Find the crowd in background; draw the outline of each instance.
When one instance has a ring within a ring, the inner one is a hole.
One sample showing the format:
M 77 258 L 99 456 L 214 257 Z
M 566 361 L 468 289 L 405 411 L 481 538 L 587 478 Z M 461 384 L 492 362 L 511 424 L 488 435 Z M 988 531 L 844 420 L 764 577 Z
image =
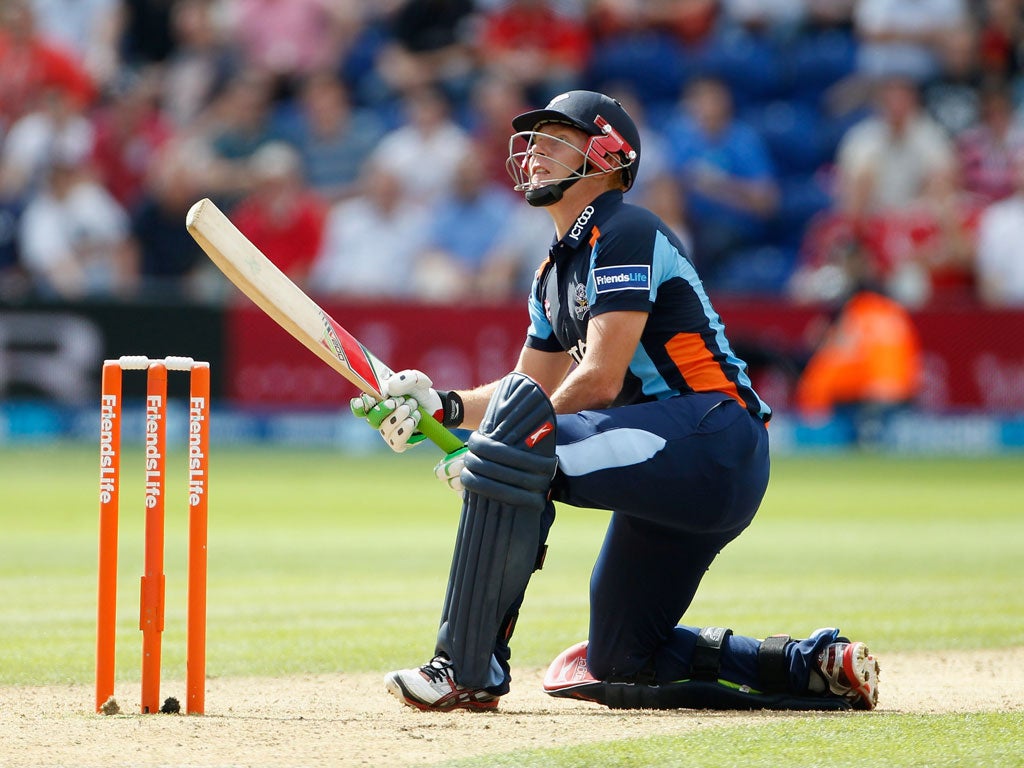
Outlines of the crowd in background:
M 0 22 L 0 300 L 212 296 L 223 287 L 184 228 L 184 215 L 195 200 L 211 196 L 262 250 L 309 292 L 322 296 L 407 297 L 431 301 L 493 301 L 522 297 L 552 238 L 550 219 L 513 192 L 505 168 L 511 117 L 571 87 L 604 90 L 620 99 L 641 127 L 643 151 L 638 185 L 628 194 L 656 211 L 683 236 L 710 290 L 824 302 L 844 294 L 855 281 L 877 284 L 906 306 L 1024 305 L 1024 126 L 1021 121 L 1024 14 L 1019 0 L 288 0 L 3 0 Z

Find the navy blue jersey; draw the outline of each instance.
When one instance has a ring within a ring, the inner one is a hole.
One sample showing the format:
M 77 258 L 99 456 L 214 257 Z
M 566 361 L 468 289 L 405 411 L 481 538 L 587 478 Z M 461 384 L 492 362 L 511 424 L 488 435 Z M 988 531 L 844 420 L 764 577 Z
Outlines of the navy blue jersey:
M 621 390 L 613 405 L 655 401 L 691 392 L 721 392 L 733 398 L 765 422 L 772 412 L 753 390 L 745 364 L 732 351 L 722 323 L 678 237 L 657 216 L 645 209 L 624 203 L 621 191 L 607 191 L 586 207 L 563 238 L 555 243 L 534 281 L 529 306 L 531 323 L 526 345 L 539 351 L 565 351 L 578 363 L 584 356 L 589 318 L 609 311 L 643 311 L 649 315 L 638 347 L 630 363 Z

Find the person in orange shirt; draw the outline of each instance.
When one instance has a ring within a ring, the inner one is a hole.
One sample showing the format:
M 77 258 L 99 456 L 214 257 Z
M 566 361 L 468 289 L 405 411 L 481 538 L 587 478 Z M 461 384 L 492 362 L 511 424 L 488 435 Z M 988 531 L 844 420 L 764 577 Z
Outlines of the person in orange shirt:
M 797 385 L 796 404 L 802 416 L 821 419 L 830 415 L 840 406 L 855 406 L 875 411 L 911 404 L 918 392 L 922 369 L 922 354 L 919 336 L 907 309 L 897 302 L 871 289 L 862 288 L 854 292 L 844 305 L 805 368 Z

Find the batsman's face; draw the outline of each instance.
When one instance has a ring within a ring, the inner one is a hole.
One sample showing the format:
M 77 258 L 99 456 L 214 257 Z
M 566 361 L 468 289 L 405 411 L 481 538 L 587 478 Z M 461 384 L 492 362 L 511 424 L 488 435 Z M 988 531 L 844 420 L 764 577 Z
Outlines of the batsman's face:
M 550 123 L 540 126 L 534 135 L 527 155 L 526 168 L 531 184 L 536 187 L 542 186 L 556 180 L 564 178 L 579 168 L 585 156 L 585 147 L 589 137 L 583 131 L 567 125 Z

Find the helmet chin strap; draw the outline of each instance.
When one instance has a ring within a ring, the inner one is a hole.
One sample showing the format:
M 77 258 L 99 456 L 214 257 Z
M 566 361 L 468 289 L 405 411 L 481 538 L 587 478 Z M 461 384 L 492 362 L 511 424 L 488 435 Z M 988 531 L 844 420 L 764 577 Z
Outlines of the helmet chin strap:
M 547 185 L 534 189 L 527 190 L 524 194 L 526 200 L 532 207 L 547 207 L 560 201 L 565 191 L 578 181 L 582 175 L 586 162 L 575 173 L 580 174 L 557 183 Z
M 550 184 L 543 187 L 527 190 L 524 194 L 526 200 L 532 207 L 546 207 L 556 203 L 561 200 L 564 192 L 561 184 Z

